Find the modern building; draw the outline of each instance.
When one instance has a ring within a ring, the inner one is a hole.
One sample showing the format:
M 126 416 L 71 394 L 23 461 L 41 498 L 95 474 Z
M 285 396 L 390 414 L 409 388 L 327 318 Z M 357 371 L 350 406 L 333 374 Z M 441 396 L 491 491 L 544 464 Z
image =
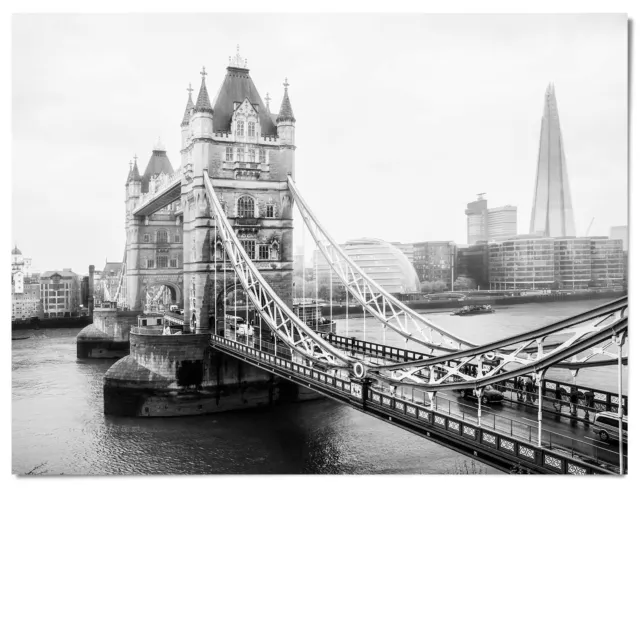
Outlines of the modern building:
M 472 245 L 480 241 L 486 241 L 486 225 L 487 203 L 484 193 L 480 193 L 476 201 L 468 203 L 465 212 L 467 219 L 467 244 Z
M 517 237 L 498 243 L 490 243 L 489 248 L 489 288 L 499 290 L 538 289 L 549 289 L 553 287 L 556 279 L 555 266 L 554 239 L 531 235 Z
M 623 244 L 623 251 L 626 252 L 628 251 L 628 225 L 622 225 L 620 226 L 614 226 L 610 228 L 610 233 L 609 235 L 610 239 L 618 239 L 622 240 Z
M 65 317 L 74 317 L 79 315 L 80 301 L 80 277 L 70 269 L 66 268 L 59 271 L 45 271 L 40 278 L 40 296 L 42 304 L 44 318 Z
M 564 237 L 576 235 L 576 230 L 569 185 L 565 152 L 560 125 L 556 96 L 553 84 L 549 84 L 546 91 L 543 116 L 541 126 L 535 188 L 529 233 L 549 237 Z
M 593 286 L 602 287 L 622 287 L 624 279 L 624 265 L 623 242 L 621 239 L 611 239 L 605 236 L 591 237 L 589 239 L 591 246 L 591 280 Z
M 447 288 L 451 288 L 454 278 L 454 270 L 456 259 L 456 246 L 454 242 L 450 241 L 426 241 L 413 244 L 413 265 L 420 282 L 442 282 L 446 284 Z
M 406 243 L 392 242 L 391 245 L 395 246 L 401 250 L 403 254 L 407 257 L 410 263 L 413 265 L 415 248 L 413 243 Z
M 580 290 L 589 288 L 592 278 L 592 244 L 590 238 L 572 238 L 554 238 L 554 245 L 555 281 L 560 289 Z
M 396 246 L 383 240 L 368 238 L 354 239 L 340 246 L 349 258 L 368 276 L 389 293 L 407 293 L 420 291 L 420 282 L 414 268 L 405 254 Z M 314 253 L 314 270 L 318 275 L 318 281 L 329 279 L 331 268 L 321 253 L 317 249 Z M 334 283 L 338 282 L 338 278 L 334 276 Z
M 459 277 L 465 277 L 472 278 L 476 283 L 479 288 L 484 290 L 489 289 L 489 246 L 487 242 L 479 242 L 471 246 L 464 246 L 458 245 L 456 248 L 456 258 L 454 274 L 454 281 Z
M 517 207 L 509 205 L 493 208 L 488 208 L 488 203 L 482 192 L 476 201 L 467 204 L 465 212 L 467 219 L 467 242 L 469 246 L 479 242 L 498 242 L 517 235 Z

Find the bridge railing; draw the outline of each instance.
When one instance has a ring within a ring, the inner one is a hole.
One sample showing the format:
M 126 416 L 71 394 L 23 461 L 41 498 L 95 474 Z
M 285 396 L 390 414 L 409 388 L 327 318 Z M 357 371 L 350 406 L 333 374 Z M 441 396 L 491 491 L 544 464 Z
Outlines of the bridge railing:
M 557 404 L 560 409 L 558 413 L 573 414 L 573 406 L 585 412 L 591 416 L 600 411 L 618 412 L 618 394 L 582 385 L 575 385 L 552 379 L 543 379 L 543 398 L 552 403 Z M 320 334 L 328 341 L 342 348 L 371 356 L 378 356 L 386 359 L 407 362 L 424 358 L 425 354 L 411 350 L 332 334 Z M 515 387 L 515 380 L 508 380 L 501 383 L 492 384 L 497 390 L 511 392 L 517 397 L 506 398 L 512 403 L 538 407 L 538 391 L 518 391 Z M 570 402 L 571 389 L 574 385 L 580 402 L 574 403 Z M 623 394 L 622 399 L 624 416 L 628 414 L 628 397 Z M 562 398 L 556 399 L 556 391 L 559 387 L 561 391 Z M 581 418 L 576 415 L 577 421 L 588 422 L 588 417 Z M 482 367 L 486 373 L 490 370 L 491 365 L 486 364 Z M 589 406 L 586 402 L 590 394 L 593 398 L 593 402 Z M 474 373 L 476 365 L 466 365 Z
M 362 399 L 364 391 L 372 407 L 379 406 L 385 413 L 405 416 L 418 422 L 424 430 L 430 427 L 453 433 L 464 438 L 495 449 L 501 453 L 515 458 L 515 464 L 519 460 L 529 462 L 549 471 L 579 475 L 597 472 L 598 467 L 614 472 L 616 467 L 611 461 L 612 452 L 546 429 L 542 433 L 542 447 L 537 446 L 537 427 L 512 423 L 508 428 L 498 421 L 477 424 L 477 416 L 462 416 L 445 412 L 442 404 L 433 408 L 428 404 L 372 386 L 363 389 L 363 383 L 351 380 L 344 371 L 329 372 L 306 365 L 298 355 L 292 357 L 290 353 L 278 353 L 278 349 L 264 341 L 258 349 L 250 338 L 243 343 L 229 337 L 212 335 L 212 345 L 222 347 L 262 366 L 273 369 L 281 367 L 284 377 L 293 377 L 286 372 L 300 376 L 325 389 L 332 389 L 330 395 Z

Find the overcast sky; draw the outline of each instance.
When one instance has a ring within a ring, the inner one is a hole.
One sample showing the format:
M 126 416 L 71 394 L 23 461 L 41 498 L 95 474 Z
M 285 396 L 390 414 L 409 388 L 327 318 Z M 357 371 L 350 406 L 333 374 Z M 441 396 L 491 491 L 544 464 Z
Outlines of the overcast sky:
M 570 16 L 372 15 L 147 15 L 26 15 L 13 18 L 13 239 L 39 270 L 68 267 L 85 274 L 90 263 L 101 269 L 106 259 L 121 260 L 124 248 L 124 184 L 134 152 L 143 171 L 157 136 L 162 138 L 175 169 L 179 164 L 180 128 L 189 82 L 199 87 L 201 65 L 207 66 L 209 94 L 214 97 L 238 43 L 260 94 L 271 93 L 273 111 L 279 109 L 285 75 L 297 124 L 296 181 L 308 202 L 338 241 L 365 235 L 395 241 L 450 240 L 466 243 L 465 206 L 485 191 L 490 206 L 517 205 L 519 232 L 527 232 L 532 202 L 540 124 L 546 85 L 554 81 L 578 230 L 595 218 L 590 234 L 607 234 L 611 225 L 627 224 L 627 29 L 625 16 L 589 15 Z

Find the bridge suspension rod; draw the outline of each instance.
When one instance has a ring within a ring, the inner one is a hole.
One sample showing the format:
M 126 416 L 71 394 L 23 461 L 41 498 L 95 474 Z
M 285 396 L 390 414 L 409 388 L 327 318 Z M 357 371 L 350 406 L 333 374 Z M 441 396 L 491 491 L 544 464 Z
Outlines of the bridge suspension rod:
M 224 244 L 225 250 L 238 280 L 261 317 L 274 334 L 286 345 L 306 359 L 337 369 L 346 369 L 351 370 L 358 360 L 340 351 L 324 340 L 299 319 L 277 295 L 247 255 L 231 225 L 222 209 L 207 172 L 203 175 L 218 233 Z
M 349 293 L 373 316 L 379 321 L 408 340 L 412 340 L 432 350 L 453 353 L 465 347 L 474 347 L 474 344 L 449 332 L 418 314 L 390 294 L 362 271 L 347 255 L 321 224 L 301 195 L 293 179 L 289 176 L 288 181 L 290 190 L 306 225 L 310 232 L 318 248 Z

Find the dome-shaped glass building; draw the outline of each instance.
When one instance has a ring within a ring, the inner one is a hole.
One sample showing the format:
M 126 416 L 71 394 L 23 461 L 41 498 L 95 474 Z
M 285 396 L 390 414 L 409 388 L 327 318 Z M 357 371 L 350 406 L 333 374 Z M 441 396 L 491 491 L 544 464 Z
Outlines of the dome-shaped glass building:
M 405 254 L 397 247 L 383 240 L 370 238 L 362 238 L 349 241 L 341 246 L 344 251 L 364 273 L 390 294 L 415 292 L 420 290 L 420 283 L 415 269 Z

